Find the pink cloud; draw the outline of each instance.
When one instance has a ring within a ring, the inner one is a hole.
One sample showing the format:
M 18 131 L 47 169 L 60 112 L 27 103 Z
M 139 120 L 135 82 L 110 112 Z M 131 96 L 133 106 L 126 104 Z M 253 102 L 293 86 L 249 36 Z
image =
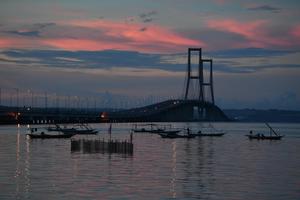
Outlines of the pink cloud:
M 83 21 L 79 21 L 63 22 L 64 25 L 94 29 L 100 31 L 104 34 L 105 38 L 101 39 L 95 40 L 95 44 L 91 44 L 91 49 L 103 49 L 103 46 L 110 49 L 115 48 L 126 50 L 136 50 L 146 52 L 168 52 L 181 51 L 190 46 L 205 46 L 204 42 L 190 39 L 175 33 L 169 29 L 165 27 L 158 26 L 152 25 L 145 28 L 140 24 L 136 23 L 129 23 L 119 22 L 107 20 L 85 20 Z M 83 41 L 86 45 L 86 49 L 89 46 L 87 41 Z M 143 27 L 145 29 L 142 31 Z
M 0 36 L 0 47 L 1 49 L 10 48 L 30 48 L 37 44 L 37 41 L 32 41 L 29 39 L 24 38 L 20 37 L 10 37 Z
M 267 21 L 263 20 L 259 20 L 251 22 L 247 22 L 245 23 L 230 19 L 226 19 L 224 20 L 209 20 L 207 23 L 208 27 L 211 28 L 223 31 L 231 32 L 234 33 L 250 38 L 254 37 L 257 33 L 259 28 L 263 25 L 265 25 Z
M 9 35 L 7 38 L 0 38 L 0 48 L 36 48 L 40 49 L 45 48 L 52 48 L 70 50 L 74 51 L 81 50 L 93 51 L 109 49 L 126 50 L 145 52 L 162 53 L 183 52 L 189 47 L 203 47 L 205 46 L 204 42 L 197 40 L 190 39 L 178 34 L 166 27 L 154 25 L 144 27 L 143 24 L 119 22 L 99 19 L 100 20 L 90 20 L 58 22 L 57 27 L 50 30 L 41 37 L 26 37 Z
M 79 39 L 61 38 L 51 38 L 47 39 L 43 39 L 42 42 L 45 45 L 67 50 L 75 51 L 80 50 L 95 51 L 99 50 L 112 49 L 124 50 L 128 48 L 128 46 L 121 43 L 117 43 L 106 41 L 100 41 L 85 39 Z
M 0 48 L 4 48 L 11 47 L 13 45 L 13 41 L 7 38 L 0 38 Z
M 300 25 L 295 26 L 293 29 L 292 29 L 290 33 L 291 35 L 300 39 Z
M 266 28 L 269 23 L 267 20 L 256 20 L 248 22 L 242 22 L 232 19 L 223 19 L 221 20 L 208 20 L 206 24 L 207 24 L 208 27 L 216 30 L 221 31 L 232 33 L 242 36 L 246 39 L 247 39 L 247 43 L 243 45 L 245 45 L 246 46 L 255 47 L 259 47 L 282 46 L 288 46 L 292 44 L 286 39 L 282 38 L 278 38 L 271 36 Z

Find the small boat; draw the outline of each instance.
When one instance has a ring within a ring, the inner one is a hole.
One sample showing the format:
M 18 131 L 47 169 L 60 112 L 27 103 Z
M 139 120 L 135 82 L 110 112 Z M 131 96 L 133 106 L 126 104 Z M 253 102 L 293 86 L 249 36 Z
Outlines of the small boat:
M 194 135 L 197 137 L 220 137 L 224 135 L 225 133 L 224 132 L 216 133 L 203 133 L 200 131 L 196 134 L 191 134 Z
M 141 129 L 133 129 L 132 128 L 133 132 L 138 133 L 145 133 L 151 131 L 144 128 L 139 128 Z
M 180 132 L 182 130 L 172 130 L 160 129 L 156 129 L 151 131 L 150 132 L 150 133 L 163 134 L 176 134 Z
M 284 135 L 280 135 L 274 131 L 274 129 L 267 123 L 265 123 L 268 127 L 270 130 L 270 135 L 266 135 L 258 133 L 258 134 L 253 135 L 251 130 L 250 133 L 251 134 L 246 135 L 250 140 L 254 139 L 259 140 L 281 140 L 282 137 L 284 137 Z
M 152 133 L 157 134 L 161 133 L 168 134 L 173 134 L 178 133 L 182 130 L 174 129 L 173 128 L 172 130 L 171 125 L 162 125 L 156 124 L 150 123 L 152 124 L 144 124 L 138 125 L 140 126 L 144 126 L 144 127 L 138 128 L 138 126 L 137 124 L 135 124 L 135 128 L 132 129 L 133 132 L 138 133 Z M 150 128 L 145 128 L 145 127 L 149 127 L 150 125 Z M 168 127 L 170 128 L 167 128 Z
M 197 135 L 189 134 L 181 134 L 173 133 L 169 133 L 163 132 L 165 133 L 156 133 L 159 135 L 163 138 L 168 138 L 172 139 L 179 138 L 189 138 L 187 139 L 191 138 L 195 138 L 196 136 Z
M 72 128 L 66 128 L 59 130 L 63 133 L 66 134 L 78 134 L 85 135 L 92 134 L 94 135 L 98 133 L 98 131 L 90 127 L 86 124 L 79 124 L 77 125 L 76 125 Z
M 167 125 L 155 125 L 156 127 L 154 130 L 152 126 L 151 125 L 151 130 L 147 132 L 151 133 L 158 134 L 160 133 L 163 134 L 176 134 L 180 132 L 181 132 L 181 130 L 173 128 L 172 128 L 171 124 Z
M 53 125 L 55 126 L 49 126 L 45 128 L 46 130 L 50 132 L 53 131 L 60 131 L 61 127 L 57 124 Z
M 65 131 L 72 130 L 72 128 L 68 128 L 66 127 L 62 128 L 60 125 L 56 124 L 54 126 L 50 126 L 46 127 L 46 130 L 49 132 L 55 131 L 59 132 L 57 131 L 63 131 L 61 130 Z
M 198 131 L 198 133 L 194 135 L 196 135 L 198 137 L 220 137 L 226 134 L 227 133 L 221 130 L 216 129 L 213 125 L 212 123 L 209 123 L 207 127 L 202 126 L 202 130 Z M 204 133 L 203 131 L 204 129 Z
M 98 133 L 98 131 L 94 130 L 81 130 L 73 128 L 74 129 L 66 130 L 62 130 L 61 132 L 65 134 L 73 134 L 71 133 L 85 135 L 91 134 L 94 135 Z
M 132 129 L 133 132 L 138 133 L 151 133 L 153 131 L 153 127 L 155 126 L 159 126 L 156 124 L 139 124 L 141 125 L 135 124 L 135 127 L 133 128 Z M 145 127 L 149 127 L 150 125 L 150 130 L 149 128 L 145 128 Z M 141 128 L 138 128 L 139 125 Z M 144 127 L 141 127 L 142 126 Z
M 259 134 L 253 135 L 249 134 L 251 135 L 246 135 L 251 141 L 251 139 L 264 140 L 282 140 L 280 139 L 284 136 L 279 135 L 281 136 L 264 136 L 263 134 Z
M 159 133 L 157 134 L 161 136 L 161 138 L 164 138 L 174 139 L 179 138 L 189 138 L 187 139 L 191 138 L 195 138 L 197 136 L 191 135 L 186 135 L 172 134 L 165 134 Z
M 25 135 L 32 139 L 57 139 L 66 138 L 70 138 L 76 134 L 54 134 L 56 135 L 50 134 L 46 134 L 43 132 L 35 134 L 32 133 L 28 134 Z
M 224 132 L 219 132 L 203 133 L 202 131 L 198 131 L 198 133 L 193 133 L 190 128 L 185 128 L 187 129 L 184 129 L 185 134 L 187 135 L 191 135 L 195 137 L 220 137 L 224 135 L 226 133 Z
M 75 135 L 76 134 L 69 133 L 71 134 L 45 134 L 44 131 L 39 132 L 41 133 L 36 133 L 38 132 L 38 128 L 30 128 L 27 130 L 31 132 L 25 135 L 28 136 L 26 137 L 33 139 L 54 139 L 65 138 L 69 138 Z

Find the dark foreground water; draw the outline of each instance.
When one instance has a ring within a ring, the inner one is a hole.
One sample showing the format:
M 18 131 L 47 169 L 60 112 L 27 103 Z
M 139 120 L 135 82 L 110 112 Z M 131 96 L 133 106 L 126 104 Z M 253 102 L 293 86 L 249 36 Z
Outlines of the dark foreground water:
M 26 127 L 6 126 L 0 126 L 0 199 L 31 199 L 35 200 L 44 199 L 138 199 L 206 199 L 277 200 L 300 199 L 300 124 L 272 124 L 273 128 L 286 135 L 282 141 L 250 141 L 244 136 L 251 129 L 255 131 L 268 131 L 264 124 L 222 123 L 217 123 L 213 126 L 227 131 L 226 135 L 220 138 L 178 139 L 161 139 L 158 135 L 144 134 L 134 134 L 134 152 L 133 156 L 117 154 L 93 154 L 71 153 L 70 148 L 70 139 L 34 140 L 25 139 Z M 114 124 L 112 137 L 120 139 L 129 137 L 130 124 Z M 101 131 L 97 138 L 107 137 L 108 124 L 95 124 L 92 126 Z M 202 126 L 198 123 L 174 123 L 173 125 L 179 127 L 188 126 L 193 129 Z

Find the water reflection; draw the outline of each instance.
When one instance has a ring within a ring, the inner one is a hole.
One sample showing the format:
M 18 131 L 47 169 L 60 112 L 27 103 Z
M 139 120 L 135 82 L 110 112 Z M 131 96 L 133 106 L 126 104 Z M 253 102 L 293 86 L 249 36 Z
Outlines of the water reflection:
M 195 173 L 195 176 L 198 177 L 199 177 L 197 181 L 197 188 L 199 192 L 198 191 L 198 196 L 201 197 L 205 190 L 205 186 L 206 182 L 207 181 L 203 180 L 203 177 L 206 177 L 202 174 L 206 172 L 203 172 L 205 164 L 205 156 L 204 158 L 205 149 L 204 142 L 202 138 L 199 138 L 197 141 L 197 147 L 196 151 L 197 159 L 196 158 L 197 162 Z
M 191 191 L 190 193 L 191 188 L 188 183 L 191 182 L 194 176 L 194 172 L 192 168 L 192 165 L 195 164 L 193 160 L 195 155 L 194 156 L 192 150 L 191 146 L 192 147 L 190 143 L 191 142 L 189 139 L 184 141 L 183 158 L 182 162 L 183 166 L 184 179 L 183 186 L 183 192 L 184 196 L 189 197 L 191 197 Z
M 30 149 L 30 139 L 27 138 L 25 139 L 26 143 L 26 148 L 25 165 L 25 171 L 24 175 L 25 183 L 24 187 L 25 193 L 25 197 L 27 198 L 29 197 L 30 187 L 31 189 L 30 173 L 30 158 L 31 160 L 30 152 L 31 154 Z
M 0 170 L 0 199 L 40 199 L 44 197 L 48 199 L 173 199 L 241 199 L 245 200 L 284 199 L 297 199 L 299 195 L 299 188 L 300 160 L 296 158 L 299 153 L 299 139 L 294 137 L 300 129 L 293 129 L 293 137 L 288 136 L 282 141 L 273 143 L 258 141 L 250 141 L 244 137 L 244 132 L 250 128 L 255 130 L 256 125 L 250 124 L 241 125 L 231 124 L 231 129 L 237 131 L 222 138 L 209 138 L 164 140 L 156 135 L 141 134 L 134 137 L 135 149 L 133 156 L 127 157 L 117 154 L 70 154 L 70 140 L 26 140 L 25 135 L 25 128 L 13 126 L 0 129 L 0 157 L 1 161 Z M 126 139 L 128 132 L 125 125 L 120 124 L 120 133 L 112 136 Z
M 199 138 L 195 140 L 189 140 L 184 143 L 184 154 L 182 162 L 183 167 L 179 167 L 184 170 L 182 172 L 184 177 L 184 181 L 182 185 L 183 187 L 183 193 L 185 197 L 192 198 L 202 198 L 206 199 L 210 197 L 210 193 L 206 192 L 214 189 L 214 167 L 216 167 L 214 162 L 215 156 L 215 144 L 214 140 L 218 140 L 211 138 Z
M 72 170 L 73 174 L 73 178 L 77 178 L 78 174 L 78 159 L 73 159 L 73 172 Z
M 215 188 L 215 168 L 217 168 L 220 166 L 216 166 L 215 161 L 216 157 L 215 155 L 215 151 L 216 145 L 218 145 L 217 141 L 218 141 L 222 138 L 206 138 L 206 140 L 207 144 L 205 146 L 208 150 L 205 151 L 206 154 L 205 159 L 206 169 L 205 174 L 206 172 L 206 177 L 210 177 L 205 180 L 205 183 L 206 181 L 208 191 L 213 191 Z M 207 196 L 209 197 L 213 194 L 211 193 L 207 193 Z
M 16 184 L 16 199 L 20 199 L 19 195 L 20 193 L 20 178 L 19 176 L 21 175 L 20 164 L 20 126 L 18 126 L 17 130 L 16 147 L 16 165 L 15 176 L 14 176 Z
M 177 178 L 176 171 L 177 158 L 176 145 L 176 141 L 173 141 L 172 144 L 172 172 L 171 187 L 171 191 L 170 189 L 173 198 L 176 198 L 176 176 Z

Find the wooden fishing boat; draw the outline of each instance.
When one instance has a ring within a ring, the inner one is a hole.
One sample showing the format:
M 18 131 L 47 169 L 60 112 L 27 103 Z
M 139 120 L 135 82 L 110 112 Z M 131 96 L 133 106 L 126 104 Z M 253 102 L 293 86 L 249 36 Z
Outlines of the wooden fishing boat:
M 164 138 L 174 139 L 179 138 L 185 138 L 189 139 L 191 138 L 195 138 L 196 136 L 191 134 L 187 135 L 189 134 L 182 135 L 175 133 L 159 133 L 157 134 L 161 136 L 161 138 Z
M 171 130 L 161 129 L 158 129 L 150 131 L 150 133 L 163 134 L 176 134 L 180 132 L 182 130 Z
M 144 128 L 139 128 L 141 129 L 132 129 L 133 132 L 138 133 L 145 133 L 150 131 L 152 131 Z
M 89 124 L 77 124 L 79 125 L 75 125 L 73 128 L 69 128 L 61 129 L 60 131 L 65 134 L 77 134 L 86 135 L 90 134 L 94 135 L 98 133 L 98 131 L 94 129 L 89 126 L 87 125 Z
M 26 136 L 27 136 L 32 139 L 55 139 L 70 138 L 76 134 L 46 134 L 42 132 L 40 133 L 33 134 L 35 133 L 26 134 Z
M 98 133 L 98 132 L 97 130 L 83 129 L 78 129 L 72 128 L 74 129 L 66 130 L 61 130 L 62 133 L 67 134 L 77 134 L 86 135 L 90 134 L 94 135 Z
M 49 132 L 56 131 L 54 132 L 65 131 L 72 130 L 72 128 L 69 128 L 65 127 L 67 126 L 63 127 L 58 124 L 53 125 L 55 126 L 50 126 L 46 127 L 46 130 Z
M 135 124 L 135 128 L 132 129 L 133 132 L 138 133 L 152 133 L 157 134 L 161 133 L 166 134 L 173 134 L 178 133 L 182 130 L 174 129 L 170 126 L 172 125 L 164 125 L 154 124 L 150 123 L 152 124 L 142 124 L 138 126 L 145 126 L 139 129 L 137 124 Z M 150 128 L 146 128 L 144 127 L 149 127 L 150 125 Z
M 254 135 L 248 134 L 250 135 L 245 135 L 248 136 L 249 139 L 265 140 L 279 140 L 284 136 L 278 135 L 280 136 L 265 136 L 262 134 L 258 134 Z
M 210 132 L 204 133 L 201 131 L 196 132 L 198 133 L 193 133 L 193 131 L 189 128 L 188 128 L 184 129 L 185 136 L 186 135 L 190 135 L 196 137 L 220 137 L 224 135 L 226 133 L 224 132 Z
M 251 130 L 250 133 L 251 134 L 246 135 L 250 140 L 254 139 L 259 140 L 281 140 L 282 137 L 284 137 L 284 135 L 281 135 L 276 132 L 275 131 L 268 123 L 265 123 L 270 130 L 270 134 L 269 135 L 259 134 L 261 133 L 255 134 L 253 134 Z
M 159 126 L 159 125 L 151 123 L 149 124 L 135 124 L 134 128 L 132 128 L 132 131 L 136 133 L 153 133 L 153 131 L 158 129 L 160 129 L 156 127 Z
M 222 130 L 219 130 L 214 127 L 212 123 L 209 123 L 208 126 L 202 126 L 201 131 L 200 129 L 196 135 L 195 133 L 196 137 L 220 137 L 226 134 L 226 132 Z
M 195 135 L 197 137 L 220 137 L 224 135 L 225 133 L 224 132 L 216 133 L 203 133 L 200 131 L 196 134 L 192 134 L 190 135 Z

